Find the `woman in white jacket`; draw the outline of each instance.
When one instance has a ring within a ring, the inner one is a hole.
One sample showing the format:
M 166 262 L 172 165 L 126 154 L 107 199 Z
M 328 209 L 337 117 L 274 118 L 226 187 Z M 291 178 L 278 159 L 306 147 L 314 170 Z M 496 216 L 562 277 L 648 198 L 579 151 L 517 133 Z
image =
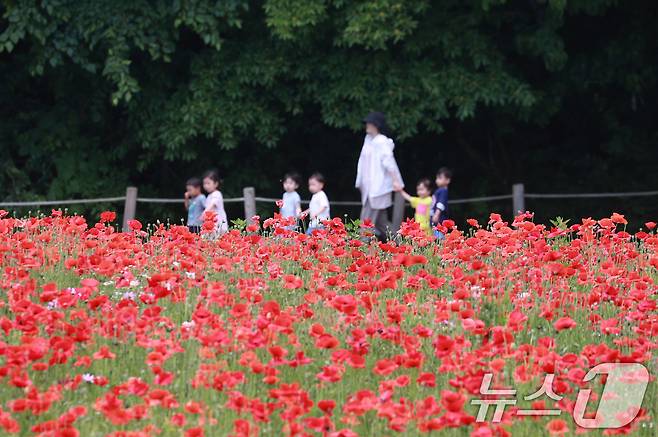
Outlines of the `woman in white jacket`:
M 362 222 L 368 219 L 375 225 L 375 235 L 381 240 L 386 239 L 388 224 L 387 210 L 392 204 L 392 192 L 401 190 L 404 186 L 393 152 L 395 146 L 393 140 L 386 136 L 388 130 L 384 114 L 377 112 L 371 112 L 364 120 L 366 128 L 366 134 L 358 163 L 355 187 L 361 191 L 361 199 L 362 207 L 360 218 Z

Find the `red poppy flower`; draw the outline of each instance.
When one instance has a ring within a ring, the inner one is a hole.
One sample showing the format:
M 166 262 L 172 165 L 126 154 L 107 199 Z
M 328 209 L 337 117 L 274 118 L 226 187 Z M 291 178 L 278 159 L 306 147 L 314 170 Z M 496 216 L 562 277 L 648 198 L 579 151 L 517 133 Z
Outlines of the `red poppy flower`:
M 112 211 L 105 211 L 100 214 L 100 221 L 103 223 L 107 223 L 114 222 L 116 218 L 116 213 Z
M 566 329 L 570 329 L 574 328 L 577 324 L 576 323 L 572 318 L 568 317 L 563 317 L 559 319 L 554 323 L 554 326 L 557 331 L 561 331 Z
M 466 401 L 466 397 L 459 393 L 446 390 L 442 390 L 441 393 L 441 403 L 445 409 L 449 411 L 454 413 L 461 412 L 463 407 Z
M 385 359 L 380 359 L 376 364 L 373 370 L 374 373 L 381 376 L 385 376 L 390 374 L 394 372 L 399 366 L 393 360 Z
M 336 402 L 333 400 L 322 400 L 318 402 L 318 408 L 328 415 L 331 415 L 333 410 L 336 406 Z
M 547 423 L 546 428 L 550 435 L 555 436 L 560 436 L 565 434 L 569 432 L 569 429 L 566 422 L 561 419 L 554 419 Z
M 133 231 L 138 231 L 142 229 L 142 225 L 140 221 L 133 219 L 132 220 L 128 220 L 128 224 L 129 228 Z

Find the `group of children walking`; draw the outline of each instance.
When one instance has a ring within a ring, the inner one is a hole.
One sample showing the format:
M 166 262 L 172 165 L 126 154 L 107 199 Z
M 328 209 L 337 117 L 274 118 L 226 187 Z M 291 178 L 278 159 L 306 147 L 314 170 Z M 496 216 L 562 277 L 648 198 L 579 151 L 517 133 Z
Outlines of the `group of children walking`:
M 415 210 L 414 220 L 419 223 L 421 229 L 439 239 L 445 238 L 443 233 L 434 228 L 448 218 L 448 187 L 451 181 L 452 175 L 452 171 L 446 167 L 442 167 L 436 172 L 435 183 L 436 188 L 433 193 L 430 178 L 424 178 L 419 180 L 416 187 L 416 196 L 411 196 L 405 190 L 400 190 L 401 194 L 411 205 Z
M 325 179 L 321 173 L 313 173 L 308 179 L 308 189 L 312 196 L 307 210 L 302 210 L 301 198 L 297 191 L 301 185 L 301 176 L 295 172 L 285 173 L 282 181 L 284 192 L 279 204 L 281 217 L 291 221 L 290 229 L 297 228 L 297 221 L 305 217 L 309 218 L 308 234 L 323 227 L 322 222 L 330 218 L 330 206 L 328 198 L 324 191 Z M 208 170 L 201 178 L 193 177 L 186 182 L 185 205 L 188 212 L 187 225 L 191 232 L 199 233 L 204 221 L 204 213 L 209 212 L 214 214 L 215 226 L 214 231 L 218 236 L 228 231 L 228 223 L 221 192 L 219 190 L 221 181 L 217 170 Z M 434 228 L 448 217 L 448 188 L 453 174 L 450 169 L 443 167 L 437 171 L 434 183 L 436 188 L 433 192 L 431 180 L 427 178 L 420 179 L 416 186 L 416 197 L 401 189 L 401 194 L 415 210 L 414 218 L 419 224 L 421 229 L 439 239 L 445 236 Z
M 284 175 L 283 182 L 284 191 L 280 208 L 281 217 L 285 219 L 291 219 L 292 223 L 289 228 L 293 229 L 297 227 L 296 221 L 302 218 L 308 216 L 309 220 L 308 234 L 323 227 L 322 222 L 330 218 L 330 207 L 328 197 L 324 191 L 325 179 L 321 173 L 317 172 L 312 174 L 308 180 L 308 189 L 312 196 L 309 204 L 309 208 L 302 212 L 301 199 L 297 191 L 301 184 L 301 176 L 295 172 L 289 172 Z
M 207 212 L 214 215 L 214 227 L 211 231 L 218 235 L 220 235 L 228 231 L 228 222 L 226 213 L 224 207 L 223 196 L 219 190 L 221 181 L 217 170 L 209 170 L 203 174 L 202 178 L 194 177 L 190 179 L 186 182 L 186 190 L 184 194 L 184 203 L 188 213 L 187 225 L 191 232 L 200 233 L 204 220 L 204 214 Z M 207 195 L 203 195 L 202 186 Z

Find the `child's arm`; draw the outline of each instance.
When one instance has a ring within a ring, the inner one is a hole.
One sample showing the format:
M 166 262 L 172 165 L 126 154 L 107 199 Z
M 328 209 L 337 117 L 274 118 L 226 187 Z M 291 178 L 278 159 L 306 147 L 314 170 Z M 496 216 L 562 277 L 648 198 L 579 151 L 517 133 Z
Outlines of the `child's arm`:
M 189 210 L 190 201 L 189 196 L 187 192 L 187 190 L 184 195 L 184 205 L 186 210 Z
M 301 199 L 298 194 L 295 199 L 296 204 L 295 205 L 295 213 L 297 218 L 299 218 L 302 212 L 301 205 Z
M 447 191 L 439 191 L 435 198 L 433 195 L 433 202 L 435 202 L 435 212 L 432 220 L 434 223 L 438 223 L 440 219 L 441 215 L 446 208 L 446 205 L 448 201 Z
M 411 202 L 412 196 L 409 195 L 406 191 L 402 189 L 399 192 L 406 201 Z
M 213 211 L 216 205 L 214 198 L 213 200 L 208 201 L 207 199 L 206 204 L 204 212 L 211 211 Z
M 398 189 L 402 189 L 402 187 L 401 183 L 398 179 L 397 174 L 395 171 L 389 171 L 388 173 L 391 178 L 393 182 L 393 187 L 394 191 L 397 191 Z
M 434 211 L 431 218 L 431 223 L 433 224 L 437 224 L 440 218 L 440 211 L 437 204 L 438 203 L 437 196 L 438 198 L 436 191 L 432 196 L 432 208 Z

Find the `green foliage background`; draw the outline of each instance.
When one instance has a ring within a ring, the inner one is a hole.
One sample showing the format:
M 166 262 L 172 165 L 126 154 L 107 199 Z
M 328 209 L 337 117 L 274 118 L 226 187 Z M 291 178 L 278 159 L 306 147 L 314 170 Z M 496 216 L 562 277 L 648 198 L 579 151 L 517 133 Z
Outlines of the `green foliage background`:
M 142 195 L 181 196 L 185 179 L 210 167 L 219 167 L 225 178 L 224 192 L 227 197 L 240 195 L 241 186 L 254 185 L 260 195 L 278 195 L 281 175 L 292 167 L 308 174 L 317 168 L 327 174 L 330 199 L 357 199 L 353 186 L 354 168 L 362 140 L 360 119 L 370 110 L 386 111 L 395 135 L 398 157 L 408 184 L 446 164 L 455 169 L 452 197 L 509 193 L 511 183 L 523 181 L 531 192 L 628 191 L 658 189 L 656 102 L 658 95 L 658 8 L 652 0 L 384 0 L 362 1 L 334 0 L 207 0 L 131 1 L 5 0 L 0 7 L 0 199 L 13 200 L 121 195 L 127 184 L 137 184 Z M 619 211 L 637 219 L 658 218 L 655 199 L 528 202 L 542 219 L 557 215 L 574 217 Z M 507 202 L 452 208 L 458 219 L 491 211 L 511 212 Z M 179 207 L 143 209 L 142 215 L 175 219 L 183 215 Z

